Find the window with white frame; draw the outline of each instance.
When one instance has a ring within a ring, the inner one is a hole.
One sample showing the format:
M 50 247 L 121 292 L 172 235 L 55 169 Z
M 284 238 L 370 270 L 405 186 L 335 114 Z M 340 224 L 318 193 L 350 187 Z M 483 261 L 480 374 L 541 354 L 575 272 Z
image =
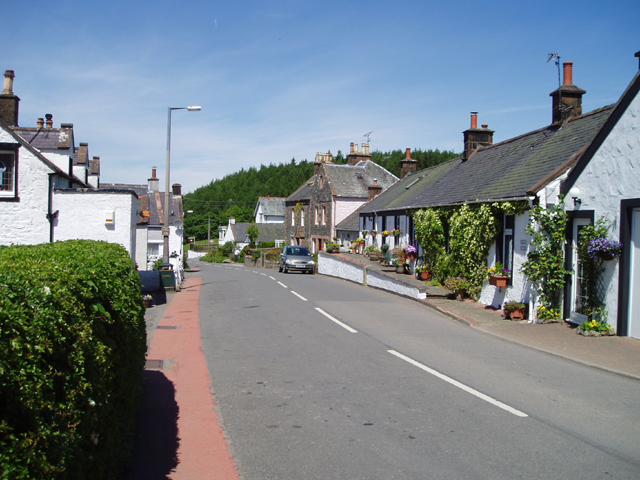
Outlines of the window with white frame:
M 304 226 L 305 222 L 305 210 L 303 209 L 302 208 L 300 212 L 301 216 L 301 226 Z
M 4 196 L 13 195 L 15 192 L 15 153 L 11 151 L 0 151 L 0 196 Z
M 292 208 L 291 213 L 291 226 L 295 226 L 295 208 Z
M 318 225 L 318 215 L 319 215 L 318 211 L 318 207 L 315 207 L 315 222 L 314 220 L 315 225 Z
M 326 208 L 324 205 L 322 208 L 322 225 L 326 225 Z

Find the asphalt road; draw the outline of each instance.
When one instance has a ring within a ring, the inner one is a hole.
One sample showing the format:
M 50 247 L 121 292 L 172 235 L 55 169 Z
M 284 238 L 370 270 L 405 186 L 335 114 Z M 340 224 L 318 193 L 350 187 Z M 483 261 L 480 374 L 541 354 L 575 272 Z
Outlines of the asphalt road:
M 265 479 L 601 479 L 640 479 L 640 383 L 506 342 L 458 323 L 417 302 L 321 275 L 294 274 L 201 262 L 203 282 L 199 306 L 203 344 L 217 407 L 240 475 L 244 480 Z

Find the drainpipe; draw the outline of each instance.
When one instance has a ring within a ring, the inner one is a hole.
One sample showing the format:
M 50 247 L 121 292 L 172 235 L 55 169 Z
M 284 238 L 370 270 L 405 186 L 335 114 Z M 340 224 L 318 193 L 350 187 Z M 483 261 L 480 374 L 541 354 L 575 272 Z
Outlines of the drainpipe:
M 59 209 L 54 212 L 52 211 L 53 205 L 53 183 L 55 178 L 55 174 L 51 173 L 49 174 L 48 191 L 48 208 L 46 216 L 50 224 L 50 238 L 49 242 L 52 243 L 54 242 L 54 220 L 58 217 Z

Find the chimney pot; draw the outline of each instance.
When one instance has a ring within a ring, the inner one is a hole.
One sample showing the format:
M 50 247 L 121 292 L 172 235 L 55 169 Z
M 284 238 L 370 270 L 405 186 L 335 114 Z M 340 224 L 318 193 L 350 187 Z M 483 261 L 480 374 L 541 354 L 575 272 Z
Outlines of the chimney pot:
M 481 126 L 483 129 L 487 129 L 488 128 L 488 124 L 482 124 Z
M 350 153 L 354 153 L 354 142 L 351 142 L 350 145 Z
M 471 124 L 470 128 L 473 129 L 477 129 L 477 116 L 478 112 L 471 112 Z
M 44 119 L 42 118 L 38 118 L 37 121 L 37 127 L 40 129 L 44 128 Z
M 152 169 L 152 178 L 155 179 L 157 178 L 156 173 L 157 175 L 157 168 L 155 165 Z
M 563 65 L 563 76 L 564 78 L 563 85 L 573 85 L 572 70 L 573 62 L 564 62 Z
M 2 95 L 13 95 L 13 80 L 15 77 L 14 71 L 12 70 L 6 70 L 5 74 L 4 89 L 2 93 Z
M 406 159 L 410 159 L 411 157 L 411 150 L 410 148 L 406 148 Z
M 181 184 L 180 184 L 177 183 L 172 185 L 172 192 L 174 196 L 181 196 Z

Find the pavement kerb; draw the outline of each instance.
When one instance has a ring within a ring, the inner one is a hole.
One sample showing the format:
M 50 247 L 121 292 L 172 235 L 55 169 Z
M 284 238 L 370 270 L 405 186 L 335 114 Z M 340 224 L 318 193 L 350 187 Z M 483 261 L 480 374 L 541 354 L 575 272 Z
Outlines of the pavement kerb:
M 640 382 L 640 376 L 607 367 L 569 356 L 552 350 L 549 350 L 510 338 L 504 336 L 487 329 L 482 328 L 482 324 L 455 312 L 430 303 L 428 299 L 423 301 L 425 305 L 442 313 L 459 322 L 474 328 L 483 333 L 488 334 L 496 338 L 551 355 L 589 367 L 598 369 L 607 372 L 635 380 Z

